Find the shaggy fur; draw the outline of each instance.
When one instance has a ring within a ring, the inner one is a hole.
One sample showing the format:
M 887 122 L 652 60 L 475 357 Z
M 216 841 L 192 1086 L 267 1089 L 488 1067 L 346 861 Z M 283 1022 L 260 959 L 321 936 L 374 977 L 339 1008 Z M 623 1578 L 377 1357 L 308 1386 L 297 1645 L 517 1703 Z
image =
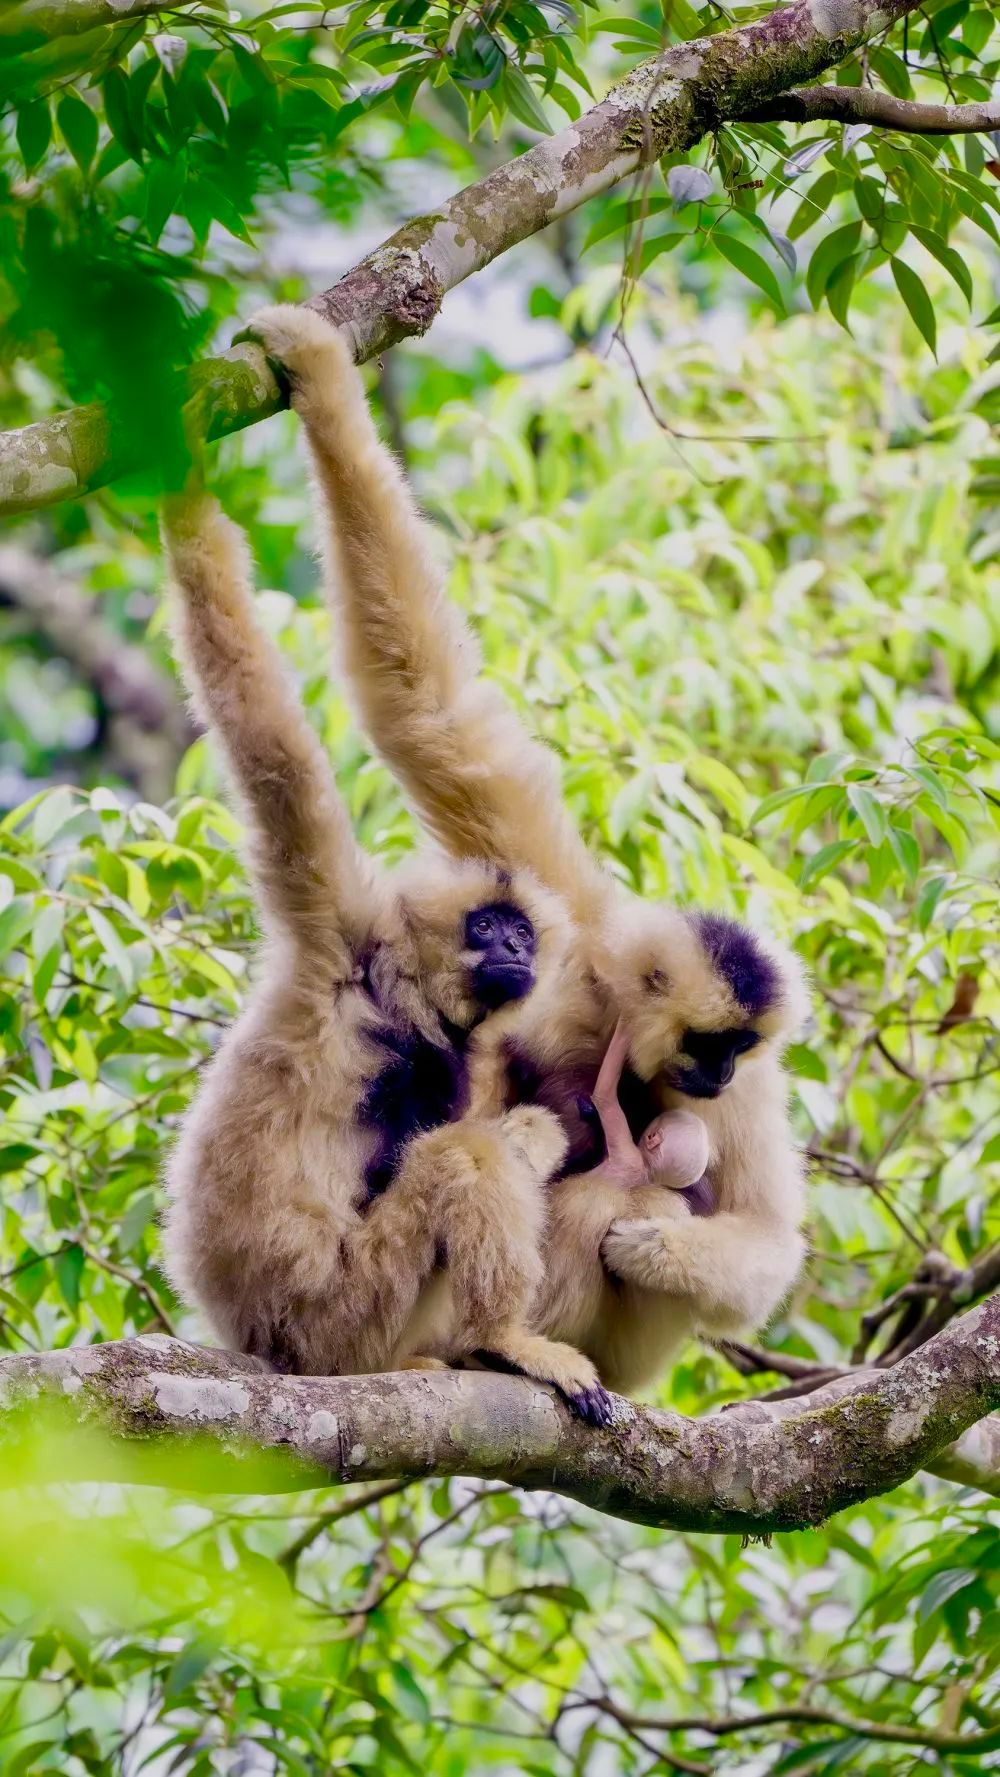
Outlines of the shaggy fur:
M 568 921 L 560 902 L 527 874 L 490 863 L 421 859 L 387 874 L 357 846 L 329 764 L 254 616 L 248 555 L 241 535 L 206 495 L 174 499 L 164 518 L 175 589 L 177 647 L 202 714 L 221 741 L 246 812 L 267 943 L 265 963 L 244 1011 L 212 1063 L 169 1163 L 166 1250 L 169 1273 L 182 1295 L 202 1307 L 224 1342 L 296 1372 L 341 1373 L 393 1368 L 433 1334 L 440 1357 L 454 1358 L 484 1347 L 502 1362 L 557 1385 L 586 1415 L 602 1406 L 593 1365 L 569 1348 L 526 1330 L 526 1312 L 539 1287 L 545 1180 L 564 1157 L 565 1137 L 551 1114 L 530 1106 L 502 1116 L 476 1115 L 470 1099 L 525 1014 L 518 1002 L 485 1015 L 469 984 L 478 953 L 466 948 L 466 915 L 501 900 L 525 911 L 536 930 L 536 984 L 544 1002 L 564 964 Z M 444 1254 L 451 1293 L 445 1314 L 433 1277 Z M 427 1092 L 424 1132 L 411 1136 L 414 1096 Z M 391 1123 L 391 1155 L 384 1148 L 379 1106 Z
M 592 1084 L 619 1016 L 629 1032 L 629 1069 L 622 1078 L 622 1097 L 634 1135 L 659 1111 L 690 1103 L 675 1085 L 686 1032 L 749 1031 L 760 1039 L 722 1095 L 696 1106 L 707 1128 L 716 1213 L 697 1217 L 622 1210 L 621 1194 L 584 1177 L 567 1178 L 551 1190 L 548 1272 L 533 1309 L 533 1324 L 552 1335 L 570 1337 L 590 1310 L 581 1302 L 596 1254 L 630 1290 L 588 1346 L 603 1376 L 629 1389 L 653 1377 L 692 1329 L 715 1336 L 762 1325 L 786 1294 L 802 1265 L 803 1172 L 789 1129 L 780 1051 L 805 1010 L 802 970 L 791 953 L 728 922 L 636 900 L 592 859 L 562 802 L 555 762 L 524 730 L 495 687 L 479 678 L 477 650 L 464 622 L 443 596 L 429 558 L 427 537 L 398 467 L 379 441 L 345 339 L 309 309 L 278 306 L 255 317 L 252 331 L 289 377 L 293 404 L 305 425 L 328 522 L 328 594 L 345 664 L 364 725 L 431 832 L 455 859 L 484 856 L 507 868 L 526 867 L 570 906 L 575 928 L 572 954 L 556 985 L 534 995 L 521 1012 L 506 1078 L 494 1072 L 494 1113 L 524 1097 L 557 1108 L 584 1157 L 589 1137 L 575 1110 L 582 1083 Z

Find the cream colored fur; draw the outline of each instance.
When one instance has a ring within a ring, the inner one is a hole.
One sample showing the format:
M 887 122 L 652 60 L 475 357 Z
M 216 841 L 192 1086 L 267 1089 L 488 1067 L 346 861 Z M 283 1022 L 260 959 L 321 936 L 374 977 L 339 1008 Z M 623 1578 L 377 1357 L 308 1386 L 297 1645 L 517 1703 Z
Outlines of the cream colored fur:
M 255 622 L 246 544 L 212 499 L 197 494 L 173 500 L 165 513 L 165 536 L 176 586 L 174 620 L 178 649 L 201 712 L 225 748 L 230 774 L 244 801 L 267 941 L 263 965 L 248 1004 L 209 1068 L 170 1161 L 165 1245 L 168 1270 L 181 1295 L 202 1307 L 223 1342 L 302 1372 L 339 1373 L 387 1369 L 433 1334 L 438 1357 L 456 1358 L 482 1347 L 572 1395 L 595 1384 L 593 1364 L 569 1348 L 526 1330 L 526 1315 L 540 1285 L 545 1182 L 566 1151 L 557 1119 L 531 1107 L 500 1116 L 472 1116 L 413 1138 L 390 1189 L 366 1203 L 363 1171 L 376 1139 L 355 1114 L 366 1086 L 385 1058 L 369 1037 L 379 1015 L 364 977 L 376 980 L 380 1005 L 440 1042 L 442 1017 L 469 1031 L 481 1013 L 468 988 L 473 955 L 464 951 L 464 915 L 502 895 L 520 904 L 536 926 L 538 989 L 544 999 L 564 966 L 569 921 L 560 902 L 524 871 L 507 876 L 491 863 L 424 858 L 388 874 L 357 846 L 331 768 L 286 679 L 277 652 Z M 511 1005 L 487 1016 L 471 1038 L 477 1080 L 487 1081 L 493 1047 L 518 1024 L 523 1007 Z M 446 1250 L 450 1297 L 444 1314 L 434 1272 Z
M 554 759 L 523 728 L 494 686 L 480 677 L 477 648 L 459 614 L 443 596 L 430 562 L 426 535 L 398 466 L 378 440 L 358 374 L 342 336 L 309 309 L 280 306 L 255 317 L 252 330 L 290 377 L 293 405 L 304 422 L 328 519 L 328 592 L 342 655 L 364 725 L 432 834 L 458 859 L 472 855 L 531 870 L 571 908 L 578 935 L 557 994 L 536 994 L 523 1011 L 518 1037 L 545 1068 L 587 1062 L 595 1076 L 618 1015 L 627 1021 L 634 1069 L 654 1086 L 665 1109 L 688 1103 L 666 1080 L 683 1029 L 749 1024 L 705 954 L 692 921 L 678 908 L 644 905 L 611 879 L 589 853 L 563 805 Z M 630 1293 L 589 1347 L 603 1376 L 629 1389 L 651 1378 L 692 1329 L 714 1335 L 760 1326 L 786 1295 L 804 1260 L 802 1166 L 790 1134 L 780 1052 L 806 1004 L 801 972 L 794 955 L 773 945 L 784 989 L 779 1006 L 753 1025 L 766 1040 L 740 1062 L 735 1079 L 719 1099 L 697 1105 L 708 1127 L 718 1214 L 703 1219 L 667 1216 L 665 1204 L 620 1216 L 621 1200 L 580 1176 L 553 1188 L 547 1273 L 532 1316 L 538 1329 L 571 1339 L 590 1310 L 581 1298 L 598 1252 Z

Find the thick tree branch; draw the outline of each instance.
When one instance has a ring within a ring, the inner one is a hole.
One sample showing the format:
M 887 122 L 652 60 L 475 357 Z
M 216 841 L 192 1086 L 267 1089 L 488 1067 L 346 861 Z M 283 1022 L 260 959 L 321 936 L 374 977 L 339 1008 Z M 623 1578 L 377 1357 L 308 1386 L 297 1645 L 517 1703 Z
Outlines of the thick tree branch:
M 948 135 L 1000 130 L 1000 101 L 951 106 L 904 100 L 872 88 L 823 85 L 792 91 L 753 109 L 734 121 L 758 122 L 785 121 L 802 124 L 817 120 L 831 120 L 847 124 L 863 123 L 913 134 Z
M 557 1491 L 614 1515 L 662 1527 L 761 1534 L 816 1523 L 860 1500 L 884 1493 L 927 1465 L 1000 1403 L 1000 1297 L 994 1297 L 948 1327 L 930 1343 L 892 1369 L 840 1380 L 804 1403 L 750 1403 L 699 1421 L 619 1402 L 613 1427 L 599 1434 L 581 1425 L 544 1389 L 516 1379 L 472 1374 L 406 1374 L 334 1379 L 273 1376 L 249 1359 L 156 1337 L 0 1360 L 2 1435 L 15 1436 L 22 1412 L 34 1416 L 44 1395 L 59 1396 L 74 1422 L 101 1426 L 114 1434 L 114 1444 L 102 1458 L 88 1442 L 81 1477 L 178 1481 L 194 1435 L 208 1436 L 220 1446 L 209 1482 L 215 1489 L 261 1491 L 260 1475 L 248 1459 L 254 1452 L 282 1450 L 295 1460 L 278 1485 L 295 1487 L 370 1479 L 465 1475 Z
M 161 0 L 16 0 L 3 8 L 0 18 L 0 54 L 11 53 L 23 54 L 58 37 L 75 36 L 164 10 Z M 170 12 L 177 5 L 183 5 L 186 0 L 171 0 Z
M 636 68 L 580 119 L 454 196 L 440 210 L 413 220 L 309 304 L 349 332 L 357 361 L 368 360 L 407 335 L 426 332 L 448 291 L 512 247 L 667 151 L 684 153 L 724 121 L 745 116 L 791 88 L 838 65 L 848 54 L 916 8 L 918 0 L 795 0 L 754 23 L 680 45 Z M 27 511 L 100 487 L 134 465 L 117 451 L 106 411 L 94 404 L 0 437 L 0 514 Z M 207 407 L 210 436 L 217 437 L 267 417 L 283 404 L 282 393 L 259 347 L 245 343 L 197 368 L 195 380 Z

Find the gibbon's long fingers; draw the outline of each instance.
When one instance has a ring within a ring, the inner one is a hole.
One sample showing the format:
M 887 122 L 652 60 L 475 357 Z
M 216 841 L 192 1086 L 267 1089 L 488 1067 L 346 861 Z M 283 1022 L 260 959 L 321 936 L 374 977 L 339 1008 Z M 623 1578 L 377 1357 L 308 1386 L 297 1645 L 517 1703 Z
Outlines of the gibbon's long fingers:
M 344 929 L 366 930 L 370 922 L 375 880 L 367 860 L 357 847 L 328 762 L 288 682 L 276 650 L 257 623 L 252 601 L 250 561 L 245 539 L 210 495 L 190 494 L 170 498 L 164 506 L 163 533 L 176 588 L 173 627 L 185 678 L 203 715 L 224 744 L 230 773 L 247 806 L 255 864 L 268 913 L 307 945 L 339 946 Z
M 495 687 L 479 679 L 478 649 L 460 615 L 444 597 L 428 555 L 428 538 L 400 469 L 377 437 L 357 370 L 341 334 L 308 309 L 281 306 L 255 315 L 250 327 L 267 352 L 285 367 L 292 383 L 292 402 L 306 429 L 328 518 L 328 593 L 345 669 L 366 731 L 403 785 L 424 823 L 454 856 L 482 856 L 509 866 L 531 867 L 543 882 L 564 895 L 578 921 L 595 922 L 607 906 L 610 890 L 604 874 L 589 854 L 563 805 L 556 765 L 545 747 L 530 737 Z
M 601 1257 L 608 1269 L 623 1281 L 692 1301 L 696 1306 L 698 1330 L 720 1335 L 761 1326 L 779 1304 L 799 1271 L 804 1255 L 804 1241 L 795 1228 L 749 1216 L 721 1213 L 706 1218 L 663 1221 L 622 1219 L 614 1222 L 601 1243 Z
M 512 1323 L 497 1328 L 473 1355 L 483 1367 L 523 1375 L 554 1386 L 576 1416 L 596 1427 L 609 1425 L 613 1419 L 613 1402 L 600 1382 L 594 1365 L 584 1356 L 569 1345 L 527 1332 Z

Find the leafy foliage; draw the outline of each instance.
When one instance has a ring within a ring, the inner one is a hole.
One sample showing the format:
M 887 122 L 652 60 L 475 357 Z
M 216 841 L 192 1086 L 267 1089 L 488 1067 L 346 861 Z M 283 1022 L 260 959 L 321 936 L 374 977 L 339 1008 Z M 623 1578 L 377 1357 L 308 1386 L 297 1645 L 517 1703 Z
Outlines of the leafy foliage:
M 769 918 L 798 944 L 815 977 L 815 1020 L 789 1058 L 811 1177 L 810 1273 L 766 1341 L 778 1364 L 841 1365 L 919 1333 L 922 1315 L 959 1307 L 1000 1239 L 997 1019 L 1000 606 L 994 263 L 997 165 L 988 136 L 951 141 L 828 125 L 734 124 L 562 225 L 529 302 L 549 322 L 552 363 L 516 379 L 484 348 L 462 365 L 411 352 L 380 373 L 376 390 L 447 544 L 453 589 L 482 637 L 488 668 L 559 755 L 572 807 L 592 843 L 631 886 Z M 538 1495 L 465 1484 L 285 1495 L 286 1478 L 261 1469 L 239 1500 L 137 1489 L 121 1451 L 104 1453 L 107 1486 L 68 1486 L 79 1450 L 48 1417 L 6 1444 L 6 1535 L 0 1539 L 0 1766 L 12 1773 L 431 1771 L 622 1772 L 977 1772 L 1000 1763 L 998 1536 L 982 1497 L 929 1479 L 771 1548 L 646 1532 Z M 491 129 L 508 153 L 567 120 L 639 58 L 757 16 L 760 6 L 428 5 L 142 6 L 78 35 L 48 33 L 42 3 L 0 17 L 0 300 L 9 323 L 0 399 L 11 425 L 96 395 L 178 458 L 177 373 L 263 295 L 300 295 L 317 280 L 303 244 L 321 239 L 325 281 L 402 215 L 483 172 Z M 161 1156 L 253 966 L 254 914 L 210 749 L 195 741 L 166 809 L 109 784 L 108 711 L 88 638 L 66 665 L 66 634 L 25 636 L 1 561 L 0 678 L 0 1342 L 12 1352 L 189 1326 L 157 1267 Z M 391 779 L 366 754 L 328 680 L 302 461 L 287 417 L 220 449 L 214 477 L 227 508 L 252 529 L 262 577 L 260 612 L 291 662 L 367 845 L 393 859 L 414 839 Z M 108 629 L 163 654 L 152 482 L 135 477 L 86 504 L 56 506 L 22 531 Z M 933 0 L 835 76 L 904 97 L 983 100 L 996 82 L 996 10 L 980 0 Z M 692 1347 L 658 1397 L 693 1413 L 775 1380 L 739 1380 L 739 1354 Z M 938 1270 L 893 1308 L 930 1252 Z
M 656 426 L 627 369 L 581 349 L 553 371 L 499 380 L 473 407 L 462 379 L 421 354 L 405 359 L 401 412 L 422 492 L 448 540 L 453 588 L 481 634 L 490 670 L 559 753 L 571 802 L 591 840 L 634 887 L 770 916 L 797 940 L 816 977 L 815 1022 L 791 1057 L 801 1132 L 813 1157 L 810 1275 L 768 1339 L 779 1354 L 826 1364 L 849 1360 L 864 1313 L 910 1279 L 927 1246 L 961 1270 L 1000 1240 L 996 1198 L 998 678 L 996 541 L 973 491 L 988 428 L 974 395 L 986 365 L 943 268 L 930 287 L 941 319 L 941 367 L 931 371 L 891 295 L 872 286 L 849 340 L 830 322 L 758 325 L 720 354 L 692 332 L 646 367 L 645 390 L 672 430 Z M 0 1549 L 6 1769 L 63 1772 L 355 1769 L 645 1772 L 661 1751 L 705 1770 L 910 1772 L 925 1742 L 941 1770 L 961 1774 L 995 1763 L 999 1546 L 981 1497 L 926 1480 L 771 1549 L 645 1532 L 555 1501 L 462 1482 L 409 1488 L 372 1502 L 308 1494 L 199 1502 L 124 1488 L 38 1490 L 62 1461 L 57 1427 L 8 1458 L 22 1481 Z M 156 1266 L 159 1158 L 199 1072 L 239 1000 L 252 945 L 253 913 L 210 751 L 197 741 L 166 812 L 104 790 L 56 789 L 11 812 L 0 829 L 3 1340 L 14 1351 L 185 1324 Z M 304 479 L 289 419 L 223 448 L 216 478 L 224 502 L 252 527 L 265 582 L 303 591 L 261 593 L 260 612 L 290 658 L 367 844 L 393 858 L 412 838 L 389 775 L 367 758 L 326 675 L 326 622 L 316 602 Z M 88 545 L 92 570 L 151 586 L 156 547 L 148 501 L 138 494 L 103 514 Z M 696 1412 L 742 1388 L 722 1354 L 692 1348 L 660 1397 Z M 719 1722 L 804 1705 L 819 1715 L 744 1732 L 644 1727 L 641 1719 Z M 566 299 L 567 330 L 603 311 L 608 283 L 598 274 Z M 677 293 L 644 299 L 635 328 L 678 320 Z
M 722 10 L 710 3 L 601 9 L 596 0 L 494 1 L 475 9 L 355 0 L 334 14 L 318 0 L 231 11 L 218 0 L 198 0 L 164 16 L 147 0 L 132 0 L 89 30 L 69 32 L 56 16 L 19 0 L 0 26 L 0 60 L 7 110 L 0 122 L 0 299 L 23 351 L 75 399 L 112 396 L 118 426 L 158 427 L 168 461 L 179 449 L 170 422 L 173 374 L 189 361 L 209 321 L 230 314 L 231 294 L 217 281 L 226 264 L 243 265 L 281 194 L 292 190 L 344 221 L 356 215 L 361 196 L 385 184 L 385 149 L 398 145 L 442 169 L 475 171 L 473 143 L 487 125 L 517 145 L 576 119 L 601 86 L 669 45 L 711 35 L 759 16 L 756 0 Z M 909 137 L 853 126 L 738 123 L 720 128 L 688 167 L 672 154 L 647 174 L 641 198 L 615 202 L 590 233 L 630 230 L 636 271 L 664 252 L 714 252 L 776 307 L 824 304 L 847 327 L 856 289 L 890 267 L 897 291 L 932 353 L 936 330 L 922 280 L 902 252 L 909 242 L 935 258 L 971 297 L 956 228 L 998 244 L 998 168 L 989 138 Z M 995 9 L 985 0 L 929 0 L 918 14 L 836 70 L 839 84 L 962 104 L 991 98 L 999 54 Z M 798 271 L 799 241 L 808 236 L 811 252 L 804 281 Z M 121 362 L 138 359 L 141 376 L 122 379 Z M 140 351 L 151 332 L 161 343 L 155 360 Z M 160 388 L 152 409 L 135 392 Z M 92 291 L 82 329 L 76 304 Z M 200 329 L 183 314 L 194 307 L 205 315 Z

